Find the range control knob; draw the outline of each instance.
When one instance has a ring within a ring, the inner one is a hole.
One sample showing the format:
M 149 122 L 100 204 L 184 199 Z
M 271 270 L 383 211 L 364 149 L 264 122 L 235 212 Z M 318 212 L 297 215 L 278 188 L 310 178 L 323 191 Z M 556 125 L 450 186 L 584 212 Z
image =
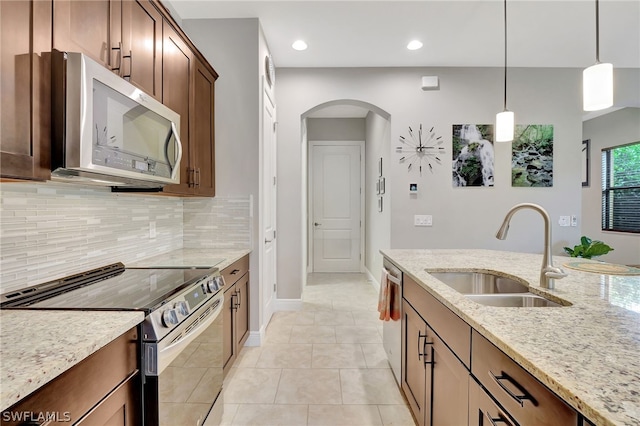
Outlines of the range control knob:
M 214 278 L 217 283 L 217 284 L 219 288 L 223 288 L 225 284 L 224 279 L 222 276 L 218 276 Z
M 167 309 L 169 310 L 165 310 L 162 314 L 162 322 L 165 327 L 169 327 L 169 328 L 175 325 L 179 322 L 176 312 L 174 309 Z
M 189 313 L 187 304 L 183 301 L 179 301 L 175 304 L 174 308 L 177 312 L 179 314 L 182 316 L 187 316 Z
M 214 278 L 210 278 L 207 282 L 207 288 L 209 292 L 209 293 L 213 293 L 217 291 L 219 288 L 218 284 L 217 283 Z

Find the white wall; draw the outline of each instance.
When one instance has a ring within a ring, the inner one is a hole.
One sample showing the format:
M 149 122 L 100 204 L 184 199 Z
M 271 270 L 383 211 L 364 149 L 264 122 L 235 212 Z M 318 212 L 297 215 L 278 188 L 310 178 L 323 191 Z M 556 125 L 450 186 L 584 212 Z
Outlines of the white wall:
M 259 191 L 260 174 L 259 155 L 261 131 L 260 114 L 260 101 L 261 79 L 264 72 L 263 52 L 265 44 L 263 35 L 257 18 L 245 19 L 186 19 L 182 21 L 183 29 L 218 73 L 219 77 L 215 85 L 215 108 L 216 196 L 250 196 L 252 201 L 250 226 L 251 230 L 250 280 L 251 302 L 250 328 L 253 332 L 261 328 L 260 286 L 259 240 Z
M 615 249 L 611 253 L 597 258 L 606 262 L 634 265 L 640 265 L 640 234 L 613 232 L 607 231 L 603 232 L 601 228 L 602 197 L 601 186 L 602 173 L 601 166 L 601 150 L 603 149 L 640 141 L 640 108 L 626 108 L 583 122 L 583 139 L 590 139 L 590 186 L 582 189 L 582 207 L 583 211 L 582 234 L 594 239 L 603 241 Z M 569 245 L 572 247 L 579 242 L 577 241 Z
M 277 100 L 279 112 L 278 159 L 279 191 L 278 196 L 279 250 L 286 258 L 279 262 L 279 289 L 290 298 L 300 298 L 303 261 L 300 252 L 304 236 L 299 231 L 302 218 L 303 195 L 299 183 L 303 178 L 301 132 L 301 115 L 317 105 L 338 99 L 350 99 L 370 103 L 390 113 L 389 173 L 385 172 L 389 195 L 391 231 L 390 247 L 401 248 L 489 248 L 540 253 L 543 245 L 542 220 L 532 212 L 520 212 L 513 219 L 510 234 L 506 241 L 497 241 L 494 235 L 508 209 L 514 204 L 527 201 L 541 204 L 548 210 L 554 221 L 553 247 L 555 252 L 561 252 L 563 246 L 579 237 L 579 227 L 558 228 L 558 216 L 576 214 L 580 218 L 581 203 L 580 154 L 582 136 L 580 83 L 582 70 L 564 69 L 510 69 L 508 108 L 515 111 L 518 124 L 554 124 L 554 186 L 550 188 L 511 188 L 510 144 L 496 145 L 496 180 L 494 188 L 453 188 L 451 178 L 451 125 L 468 123 L 489 124 L 495 121 L 495 113 L 502 110 L 502 70 L 490 68 L 390 68 L 384 69 L 344 68 L 340 69 L 278 69 L 278 87 Z M 437 132 L 445 138 L 447 150 L 443 164 L 435 169 L 434 173 L 408 174 L 405 167 L 398 164 L 398 156 L 393 150 L 398 136 L 406 134 L 408 126 L 420 125 L 435 126 Z M 441 90 L 424 92 L 419 88 L 422 75 L 439 75 Z M 429 228 L 413 227 L 413 214 L 433 214 L 434 227 Z M 409 182 L 418 182 L 420 191 L 416 198 L 410 198 L 408 188 Z
M 379 177 L 378 164 L 379 159 L 382 158 L 383 172 L 383 177 L 388 178 L 390 168 L 390 128 L 388 120 L 373 112 L 369 112 L 366 118 L 366 169 L 365 178 L 367 183 L 366 188 L 366 203 L 365 236 L 366 245 L 365 258 L 365 267 L 373 276 L 376 280 L 380 281 L 380 272 L 382 268 L 382 257 L 378 250 L 390 247 L 390 205 L 391 195 L 389 190 L 382 195 L 383 201 L 383 211 L 379 212 L 377 203 L 378 197 L 375 184 Z

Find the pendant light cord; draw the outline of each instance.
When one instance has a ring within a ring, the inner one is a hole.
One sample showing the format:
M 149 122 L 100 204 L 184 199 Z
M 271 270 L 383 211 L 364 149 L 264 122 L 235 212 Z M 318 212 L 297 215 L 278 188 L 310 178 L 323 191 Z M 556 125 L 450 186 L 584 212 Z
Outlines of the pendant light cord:
M 596 9 L 595 13 L 596 19 L 596 64 L 600 63 L 599 56 L 599 0 L 596 0 L 595 3 Z
M 504 110 L 507 111 L 507 0 L 504 0 Z

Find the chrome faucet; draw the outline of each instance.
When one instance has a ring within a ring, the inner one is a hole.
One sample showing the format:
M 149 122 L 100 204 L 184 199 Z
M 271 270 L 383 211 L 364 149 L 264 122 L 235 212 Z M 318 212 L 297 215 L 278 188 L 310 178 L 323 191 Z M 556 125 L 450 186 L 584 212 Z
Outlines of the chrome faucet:
M 549 289 L 554 289 L 555 284 L 553 279 L 560 279 L 567 276 L 562 268 L 553 266 L 553 262 L 551 248 L 551 223 L 549 215 L 545 209 L 539 205 L 531 203 L 522 203 L 514 206 L 508 211 L 500 228 L 496 234 L 496 238 L 502 240 L 506 239 L 509 228 L 510 221 L 513 215 L 519 210 L 527 208 L 536 211 L 541 214 L 544 220 L 544 230 L 545 234 L 544 241 L 544 248 L 542 264 L 540 275 L 540 286 Z

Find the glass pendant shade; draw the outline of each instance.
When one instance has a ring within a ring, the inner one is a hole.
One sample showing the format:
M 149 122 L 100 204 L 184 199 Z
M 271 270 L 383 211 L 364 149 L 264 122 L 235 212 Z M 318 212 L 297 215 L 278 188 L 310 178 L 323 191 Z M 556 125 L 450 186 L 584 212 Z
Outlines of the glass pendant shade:
M 611 63 L 599 63 L 587 68 L 583 72 L 583 109 L 586 111 L 595 111 L 607 108 L 613 106 L 613 68 Z
M 515 121 L 514 112 L 506 110 L 496 115 L 496 142 L 509 142 L 513 140 L 514 136 L 514 127 Z

